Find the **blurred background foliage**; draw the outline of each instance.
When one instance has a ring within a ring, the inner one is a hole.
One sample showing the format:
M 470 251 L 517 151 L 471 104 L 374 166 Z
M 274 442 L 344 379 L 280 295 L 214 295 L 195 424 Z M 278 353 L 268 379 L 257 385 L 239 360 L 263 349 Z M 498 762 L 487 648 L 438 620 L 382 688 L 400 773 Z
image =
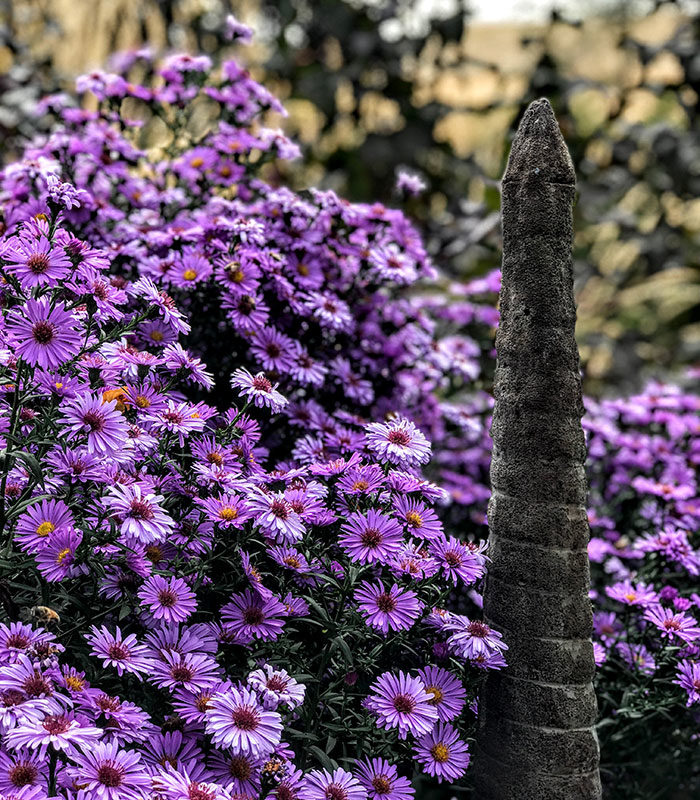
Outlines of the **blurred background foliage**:
M 575 248 L 580 344 L 588 392 L 598 393 L 636 389 L 645 377 L 677 377 L 683 365 L 700 362 L 700 5 L 696 0 L 655 2 L 569 1 L 574 16 L 553 11 L 547 24 L 473 21 L 468 0 L 3 0 L 0 39 L 0 129 L 3 161 L 15 156 L 22 141 L 43 127 L 33 112 L 40 95 L 69 87 L 77 74 L 107 65 L 110 53 L 147 45 L 158 52 L 175 49 L 231 54 L 223 38 L 223 20 L 230 11 L 257 31 L 255 43 L 237 55 L 285 102 L 290 117 L 271 119 L 303 143 L 305 158 L 268 177 L 301 187 L 312 183 L 334 189 L 355 201 L 398 202 L 392 193 L 397 168 L 416 171 L 429 184 L 425 194 L 408 202 L 408 211 L 419 220 L 434 257 L 446 274 L 463 280 L 485 273 L 499 264 L 498 180 L 504 168 L 512 132 L 528 101 L 545 94 L 552 101 L 576 164 L 579 182 Z

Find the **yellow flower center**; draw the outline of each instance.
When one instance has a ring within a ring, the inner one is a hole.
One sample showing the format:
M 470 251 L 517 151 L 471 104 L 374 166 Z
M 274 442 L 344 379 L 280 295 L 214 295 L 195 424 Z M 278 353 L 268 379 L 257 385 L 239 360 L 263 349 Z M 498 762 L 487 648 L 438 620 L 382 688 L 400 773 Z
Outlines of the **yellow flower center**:
M 58 381 L 54 384 L 57 389 L 59 389 L 63 388 L 63 383 L 59 381 Z
M 238 513 L 237 509 L 230 507 L 222 507 L 219 512 L 219 517 L 226 521 L 230 521 L 235 519 L 238 517 Z
M 406 520 L 409 525 L 415 528 L 418 528 L 422 526 L 423 522 L 421 515 L 418 512 L 412 511 L 406 515 Z
M 150 332 L 150 337 L 153 341 L 157 342 L 161 342 L 164 338 L 164 336 L 162 332 L 158 330 L 154 330 Z
M 432 699 L 428 701 L 430 705 L 436 706 L 443 701 L 444 697 L 443 691 L 439 688 L 435 686 L 426 687 L 426 692 L 433 695 Z
M 431 748 L 430 752 L 434 759 L 439 763 L 444 763 L 448 761 L 449 757 L 449 748 L 442 743 L 437 743 Z
M 135 404 L 140 408 L 146 408 L 150 407 L 151 403 L 149 399 L 142 395 L 140 395 L 135 398 Z
M 70 548 L 65 548 L 58 553 L 56 559 L 56 564 L 61 565 L 65 559 L 69 556 L 71 552 Z
M 204 161 L 202 157 L 196 157 L 192 159 L 191 159 L 190 163 L 192 167 L 198 168 L 202 166 L 204 163 Z
M 82 691 L 85 685 L 85 683 L 82 679 L 77 676 L 68 676 L 66 679 L 66 683 L 69 688 L 75 691 Z
M 624 595 L 624 596 L 627 601 L 631 602 L 636 601 L 637 597 L 635 593 L 628 593 Z
M 197 274 L 195 270 L 191 269 L 187 269 L 183 274 L 183 278 L 188 281 L 192 281 L 196 279 L 197 278 Z
M 55 530 L 55 526 L 52 522 L 48 521 L 43 521 L 36 529 L 36 534 L 41 537 L 46 537 Z
M 308 266 L 302 263 L 300 263 L 297 267 L 297 271 L 299 275 L 304 276 L 308 276 L 310 272 L 310 270 Z

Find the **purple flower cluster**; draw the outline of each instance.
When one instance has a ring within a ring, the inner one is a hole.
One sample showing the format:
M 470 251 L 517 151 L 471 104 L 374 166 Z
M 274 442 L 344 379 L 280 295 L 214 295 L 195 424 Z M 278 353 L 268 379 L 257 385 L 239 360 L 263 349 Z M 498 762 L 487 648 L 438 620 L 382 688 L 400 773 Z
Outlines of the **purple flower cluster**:
M 600 668 L 598 680 L 606 695 L 630 698 L 632 714 L 655 707 L 676 708 L 678 726 L 684 718 L 691 732 L 697 726 L 696 718 L 682 713 L 682 705 L 697 706 L 700 662 L 700 597 L 697 580 L 700 569 L 700 505 L 697 474 L 700 457 L 700 399 L 669 385 L 652 384 L 642 393 L 626 399 L 587 401 L 588 414 L 584 421 L 589 440 L 591 487 L 590 525 L 593 532 L 588 551 L 593 564 L 594 585 L 592 594 L 598 607 L 594 616 L 596 660 Z
M 233 60 L 214 70 L 208 58 L 174 54 L 158 67 L 144 51 L 121 61 L 155 78 L 141 86 L 120 73 L 91 73 L 77 83 L 100 101 L 96 113 L 64 106 L 56 130 L 0 175 L 6 226 L 0 239 L 0 435 L 5 452 L 0 479 L 0 527 L 10 593 L 0 631 L 0 794 L 32 800 L 205 800 L 410 799 L 413 755 L 399 740 L 414 737 L 415 757 L 427 775 L 453 782 L 466 771 L 475 693 L 484 669 L 504 666 L 501 637 L 482 623 L 447 609 L 451 594 L 475 590 L 487 567 L 483 545 L 456 538 L 434 508 L 453 500 L 474 505 L 475 528 L 483 526 L 484 477 L 487 403 L 479 394 L 460 407 L 435 398 L 455 373 L 468 382 L 479 373 L 479 347 L 465 335 L 438 336 L 452 320 L 431 298 L 402 294 L 404 287 L 436 275 L 416 232 L 401 212 L 378 205 L 351 205 L 329 192 L 296 193 L 264 183 L 266 161 L 295 156 L 294 144 L 260 124 L 263 111 L 282 107 Z M 139 150 L 140 124 L 115 112 L 128 98 L 168 126 L 174 139 L 161 150 Z M 217 120 L 191 144 L 189 110 L 204 100 L 219 107 Z M 463 305 L 484 328 L 494 320 L 462 293 Z M 251 32 L 231 19 L 227 35 L 245 43 Z M 429 434 L 446 442 L 434 466 Z M 442 477 L 447 489 L 429 480 L 423 467 Z M 462 462 L 465 442 L 475 451 Z

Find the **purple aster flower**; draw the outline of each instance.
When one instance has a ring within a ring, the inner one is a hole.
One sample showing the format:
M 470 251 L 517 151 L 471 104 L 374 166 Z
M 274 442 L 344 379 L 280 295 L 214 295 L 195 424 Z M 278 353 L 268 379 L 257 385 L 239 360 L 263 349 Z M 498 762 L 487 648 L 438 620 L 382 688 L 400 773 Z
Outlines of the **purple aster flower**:
M 440 537 L 443 529 L 442 525 L 434 511 L 421 502 L 404 496 L 400 496 L 395 499 L 393 504 L 397 517 L 402 520 L 409 534 L 418 538 L 431 540 Z
M 414 749 L 414 754 L 417 760 L 423 767 L 424 772 L 437 778 L 438 782 L 445 780 L 452 782 L 462 777 L 465 773 L 470 761 L 467 744 L 459 739 L 458 732 L 451 724 L 441 722 L 431 731 L 419 739 Z
M 284 626 L 284 619 L 287 615 L 287 609 L 275 596 L 265 599 L 248 588 L 244 592 L 232 595 L 230 602 L 222 607 L 221 616 L 227 627 L 235 634 L 241 636 L 245 640 L 255 637 L 264 640 L 274 639 L 279 636 Z
M 283 492 L 273 492 L 266 494 L 260 492 L 250 497 L 249 502 L 251 509 L 254 513 L 256 523 L 264 533 L 282 543 L 291 544 L 302 539 L 305 531 L 305 527 L 302 519 Z
M 622 581 L 605 588 L 606 595 L 611 598 L 627 605 L 646 607 L 658 602 L 658 594 L 653 588 L 642 583 L 634 585 L 628 578 Z
M 347 521 L 341 528 L 342 534 L 339 538 L 339 544 L 352 559 L 366 565 L 375 562 L 386 563 L 399 554 L 404 543 L 402 528 L 396 520 L 374 509 L 369 509 L 366 514 L 355 512 L 349 515 Z
M 367 446 L 380 460 L 403 466 L 416 466 L 427 463 L 430 459 L 432 447 L 424 435 L 410 420 L 403 418 L 398 418 L 387 423 L 370 423 L 365 428 Z
M 73 576 L 79 573 L 79 569 L 74 566 L 75 553 L 82 541 L 83 534 L 72 528 L 56 531 L 49 535 L 47 544 L 39 552 L 36 557 L 37 568 L 48 582 L 58 582 L 69 576 Z
M 55 286 L 68 275 L 72 265 L 63 248 L 53 246 L 49 239 L 42 235 L 38 237 L 28 236 L 13 240 L 14 246 L 4 252 L 2 256 L 6 262 L 6 269 L 17 278 L 22 286 L 27 289 L 46 285 Z
M 674 613 L 673 609 L 663 607 L 659 605 L 653 605 L 645 609 L 643 618 L 656 626 L 661 632 L 662 638 L 668 638 L 675 637 L 687 643 L 691 643 L 700 638 L 700 629 L 695 618 L 682 612 Z
M 281 705 L 285 705 L 291 709 L 301 705 L 304 701 L 305 693 L 305 685 L 299 683 L 287 673 L 285 669 L 276 668 L 269 664 L 265 664 L 263 668 L 256 670 L 249 675 L 247 681 L 248 686 L 257 692 L 265 708 L 269 710 L 274 710 Z
M 685 660 L 679 661 L 676 677 L 672 682 L 686 690 L 687 694 L 687 706 L 700 702 L 700 662 Z
M 248 754 L 232 754 L 213 751 L 209 759 L 208 768 L 211 776 L 233 794 L 257 798 L 260 791 L 260 777 L 261 767 L 264 762 L 261 758 Z
M 445 629 L 451 633 L 448 643 L 452 651 L 462 657 L 473 660 L 481 656 L 489 656 L 495 652 L 507 650 L 507 646 L 502 640 L 502 634 L 489 627 L 485 622 L 477 620 L 470 620 L 462 615 L 452 614 L 445 624 Z
M 142 605 L 148 606 L 154 619 L 164 620 L 166 624 L 173 624 L 185 621 L 196 609 L 195 595 L 189 588 L 182 578 L 172 576 L 168 579 L 158 575 L 152 575 L 143 585 L 138 593 Z
M 280 742 L 282 731 L 282 725 L 280 715 L 261 706 L 255 693 L 245 688 L 232 688 L 212 697 L 206 715 L 206 730 L 211 736 L 213 743 L 232 750 L 236 754 L 250 754 L 261 757 L 270 754 Z
M 46 175 L 47 193 L 50 200 L 56 205 L 62 208 L 69 210 L 80 207 L 82 203 L 89 201 L 90 195 L 84 189 L 78 189 L 70 183 L 63 182 L 54 174 Z
M 164 349 L 162 354 L 165 365 L 170 370 L 179 374 L 186 383 L 196 384 L 208 389 L 214 386 L 213 376 L 207 371 L 203 362 L 198 358 L 192 355 L 178 343 L 170 343 Z
M 244 368 L 239 368 L 232 374 L 230 383 L 233 389 L 240 389 L 239 394 L 248 398 L 257 408 L 267 408 L 274 413 L 280 411 L 288 402 L 284 396 L 277 391 L 277 384 L 273 385 L 263 372 L 259 372 L 254 376 Z
M 437 709 L 440 722 L 447 722 L 459 716 L 465 704 L 466 692 L 461 682 L 453 675 L 444 668 L 433 666 L 429 666 L 419 670 L 418 677 L 425 683 L 426 692 L 432 696 L 431 704 Z
M 378 716 L 378 726 L 387 729 L 398 728 L 400 739 L 405 739 L 409 733 L 415 736 L 420 736 L 432 730 L 439 717 L 437 710 L 431 703 L 433 695 L 428 694 L 422 681 L 400 671 L 397 676 L 389 672 L 383 673 L 370 688 L 374 694 L 368 697 L 365 702 L 368 708 Z
M 21 622 L 10 622 L 8 626 L 4 623 L 0 624 L 0 662 L 14 663 L 19 655 L 24 654 L 30 648 L 35 649 L 52 642 L 55 638 L 53 634 L 49 633 L 42 628 L 34 628 Z
M 408 630 L 414 624 L 422 609 L 422 605 L 413 591 L 409 590 L 402 590 L 396 583 L 387 591 L 380 581 L 374 584 L 364 581 L 355 594 L 355 599 L 358 604 L 358 609 L 365 618 L 368 625 L 378 629 L 386 635 L 390 629 L 395 630 Z
M 466 543 L 460 541 L 452 536 L 448 539 L 441 535 L 430 542 L 429 552 L 440 566 L 445 578 L 450 579 L 455 586 L 460 578 L 466 585 L 470 585 L 483 576 L 485 570 L 482 562 Z
M 370 464 L 368 465 L 361 465 L 347 470 L 338 481 L 338 487 L 345 495 L 361 495 L 366 496 L 378 491 L 383 487 L 385 480 L 384 470 L 377 464 Z M 316 472 L 318 468 L 312 467 L 312 471 Z
M 70 530 L 73 526 L 74 521 L 71 512 L 62 500 L 49 499 L 31 506 L 18 519 L 15 535 L 15 540 L 23 550 L 37 551 L 45 547 L 48 543 L 50 535 L 58 531 Z
M 81 788 L 80 793 L 101 800 L 129 800 L 150 794 L 152 781 L 141 760 L 141 756 L 137 752 L 122 750 L 116 741 L 109 742 L 96 742 L 83 752 L 74 752 L 71 756 L 74 765 L 68 766 L 68 773 Z
M 279 546 L 275 546 L 268 549 L 268 554 L 276 563 L 285 568 L 293 571 L 306 580 L 314 580 L 307 574 L 315 571 L 320 571 L 320 564 L 311 565 L 303 554 L 293 547 Z
M 593 642 L 593 648 L 594 662 L 596 667 L 600 667 L 604 663 L 607 661 L 608 653 L 605 647 L 599 642 Z
M 628 665 L 645 675 L 652 675 L 656 668 L 656 662 L 651 654 L 643 644 L 630 644 L 626 642 L 619 642 L 616 647 L 618 653 Z
M 687 484 L 677 484 L 674 482 L 660 482 L 650 478 L 639 476 L 632 480 L 632 486 L 637 492 L 649 494 L 660 497 L 667 501 L 674 500 L 687 500 L 692 497 L 695 493 L 694 487 Z
M 426 185 L 420 177 L 415 174 L 410 173 L 403 170 L 398 170 L 395 187 L 398 192 L 413 196 L 418 195 L 426 189 Z
M 24 797 L 25 793 L 29 791 L 29 787 L 39 787 L 41 791 L 40 796 L 45 798 L 47 787 L 47 766 L 46 759 L 41 757 L 38 753 L 21 750 L 11 754 L 0 751 L 0 793 L 12 797 L 14 793 L 20 792 L 19 797 Z
M 367 800 L 367 793 L 361 782 L 349 772 L 341 768 L 337 768 L 331 773 L 325 770 L 313 770 L 306 775 L 302 785 L 301 796 L 306 800 Z
M 267 371 L 279 373 L 287 373 L 293 365 L 293 355 L 294 351 L 292 339 L 271 327 L 264 327 L 254 332 L 250 348 L 251 356 Z
M 211 698 L 217 693 L 227 689 L 231 684 L 219 682 L 193 693 L 181 688 L 176 688 L 173 693 L 173 709 L 188 723 L 201 725 L 205 722 L 207 710 L 210 706 Z
M 92 726 L 82 725 L 74 716 L 72 712 L 67 712 L 60 714 L 48 714 L 42 720 L 29 724 L 18 726 L 5 734 L 5 744 L 12 749 L 23 748 L 33 749 L 51 747 L 58 750 L 68 750 L 73 751 L 75 747 L 90 748 L 103 734 L 103 730 Z
M 203 780 L 197 774 L 198 768 L 190 763 L 187 767 L 181 766 L 177 771 L 169 764 L 154 777 L 153 782 L 154 786 L 157 790 L 157 796 L 167 800 L 232 800 L 231 795 L 223 791 L 220 786 Z M 235 800 L 253 800 L 248 795 L 241 795 Z
M 253 33 L 251 28 L 240 22 L 232 14 L 228 14 L 225 20 L 225 27 L 224 38 L 230 41 L 237 41 L 243 44 L 248 44 L 252 39 Z
M 139 644 L 135 634 L 130 634 L 124 637 L 118 626 L 112 634 L 104 625 L 99 628 L 92 626 L 91 633 L 84 636 L 91 646 L 91 655 L 101 659 L 103 667 L 114 667 L 120 677 L 125 672 L 135 674 L 140 678 L 141 674 L 148 674 L 152 667 L 152 660 L 148 655 L 148 649 L 145 645 Z
M 415 794 L 413 787 L 408 779 L 399 775 L 396 767 L 384 759 L 378 758 L 366 758 L 361 761 L 356 761 L 353 771 L 360 783 L 367 792 L 368 800 L 412 800 Z
M 75 326 L 75 319 L 66 309 L 64 305 L 59 304 L 51 308 L 49 300 L 45 297 L 38 300 L 30 299 L 20 308 L 13 309 L 8 318 L 7 330 L 17 343 L 13 351 L 28 363 L 46 369 L 55 369 L 74 358 L 80 351 L 82 342 L 81 337 Z
M 176 306 L 175 301 L 166 292 L 159 290 L 150 278 L 146 277 L 142 277 L 133 284 L 133 291 L 144 297 L 157 307 L 166 324 L 170 325 L 180 333 L 187 334 L 190 330 L 190 326 Z
M 214 498 L 209 498 L 197 501 L 202 508 L 206 511 L 208 518 L 219 525 L 224 528 L 240 528 L 250 518 L 251 514 L 245 502 L 242 498 L 232 494 L 225 494 L 220 497 Z
M 220 668 L 216 661 L 209 655 L 205 653 L 179 653 L 175 651 L 162 651 L 160 660 L 154 661 L 150 674 L 151 681 L 158 687 L 172 689 L 176 687 L 181 687 L 193 693 L 218 683 L 220 679 Z
M 141 753 L 146 768 L 151 775 L 158 772 L 160 767 L 169 764 L 176 769 L 195 760 L 202 762 L 204 756 L 195 738 L 187 734 L 183 735 L 179 730 L 162 733 L 153 733 L 145 744 L 145 749 Z
M 391 242 L 371 249 L 368 259 L 372 274 L 379 279 L 391 281 L 405 285 L 412 283 L 417 279 L 417 274 L 415 261 L 395 243 Z
M 74 436 L 87 434 L 87 449 L 90 454 L 109 455 L 121 452 L 128 439 L 128 426 L 122 415 L 117 409 L 117 399 L 104 402 L 99 394 L 89 395 L 85 394 L 70 400 L 65 406 L 66 411 L 64 421 Z
M 599 612 L 594 612 L 593 623 L 593 627 L 595 634 L 600 637 L 601 641 L 607 645 L 612 643 L 619 638 L 624 629 L 624 627 L 614 612 Z
M 146 419 L 150 428 L 150 432 L 154 434 L 176 434 L 180 447 L 184 447 L 185 440 L 190 434 L 202 431 L 206 422 L 202 419 L 199 408 L 187 402 L 179 402 L 169 399 L 165 408 L 159 410 L 158 413 L 148 414 Z
M 159 504 L 163 501 L 163 497 L 155 494 L 140 484 L 118 485 L 107 487 L 111 496 L 104 497 L 104 504 L 120 527 L 123 537 L 145 544 L 166 539 L 172 532 L 174 525 L 172 518 L 163 511 Z
M 347 303 L 331 292 L 310 292 L 305 299 L 305 305 L 322 327 L 341 332 L 350 333 L 354 330 L 356 323 L 352 313 Z

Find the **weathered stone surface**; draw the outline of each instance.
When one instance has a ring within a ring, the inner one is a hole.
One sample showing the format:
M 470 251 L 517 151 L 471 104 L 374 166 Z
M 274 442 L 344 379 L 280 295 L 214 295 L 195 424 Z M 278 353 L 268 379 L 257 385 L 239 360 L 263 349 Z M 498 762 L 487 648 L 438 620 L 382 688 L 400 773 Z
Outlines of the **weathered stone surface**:
M 505 719 L 529 724 L 535 727 L 565 729 L 578 729 L 593 725 L 596 719 L 597 705 L 591 682 L 581 685 L 573 684 L 543 684 L 510 675 L 505 671 L 488 681 L 481 696 L 485 706 Z M 575 764 L 562 764 L 558 769 L 575 772 Z
M 509 630 L 500 625 L 509 646 L 507 657 L 509 663 L 508 674 L 533 680 L 550 681 L 564 684 L 591 681 L 594 673 L 593 649 L 591 639 L 566 639 L 539 637 L 521 634 L 514 630 Z
M 589 585 L 588 575 L 589 567 L 587 547 L 577 550 L 546 548 L 538 544 L 519 542 L 492 534 L 490 538 L 489 553 L 492 562 L 490 570 L 492 577 L 508 582 L 546 591 L 558 586 L 576 587 L 579 592 L 586 591 Z
M 577 505 L 531 504 L 524 506 L 521 500 L 494 493 L 489 502 L 488 517 L 490 529 L 506 538 L 518 541 L 543 544 L 545 534 L 548 546 L 580 549 L 587 546 L 589 535 L 588 519 L 585 508 Z
M 547 731 L 535 728 L 529 724 L 512 721 L 497 713 L 489 712 L 482 721 L 483 725 L 480 732 L 479 740 L 481 749 L 493 758 L 506 760 L 515 767 L 519 767 L 523 760 L 534 758 L 540 763 L 544 771 L 549 772 L 558 769 L 566 769 L 592 771 L 597 767 L 599 756 L 599 749 L 597 737 L 589 728 L 563 730 L 555 729 Z M 507 737 L 510 743 L 510 748 L 503 752 L 501 745 L 502 737 Z
M 509 667 L 488 677 L 481 696 L 479 727 L 475 762 L 476 796 L 481 800 L 595 800 L 601 797 L 598 744 L 594 727 L 598 708 L 591 682 L 594 669 L 587 547 L 589 531 L 586 513 L 585 442 L 580 420 L 583 411 L 578 352 L 574 335 L 576 317 L 571 254 L 575 176 L 571 160 L 548 101 L 539 100 L 529 106 L 516 134 L 502 186 L 504 247 L 502 271 L 501 318 L 496 340 L 498 359 L 494 388 L 492 479 L 493 494 L 489 506 L 491 568 L 485 584 L 484 613 L 486 620 L 505 634 Z
M 568 775 L 561 775 L 544 771 L 532 772 L 527 767 L 531 760 L 523 760 L 518 766 L 505 764 L 499 759 L 494 758 L 479 747 L 475 759 L 479 772 L 479 784 L 476 794 L 477 800 L 486 800 L 490 798 L 501 800 L 589 800 L 602 798 L 602 792 L 598 767 L 585 772 Z

